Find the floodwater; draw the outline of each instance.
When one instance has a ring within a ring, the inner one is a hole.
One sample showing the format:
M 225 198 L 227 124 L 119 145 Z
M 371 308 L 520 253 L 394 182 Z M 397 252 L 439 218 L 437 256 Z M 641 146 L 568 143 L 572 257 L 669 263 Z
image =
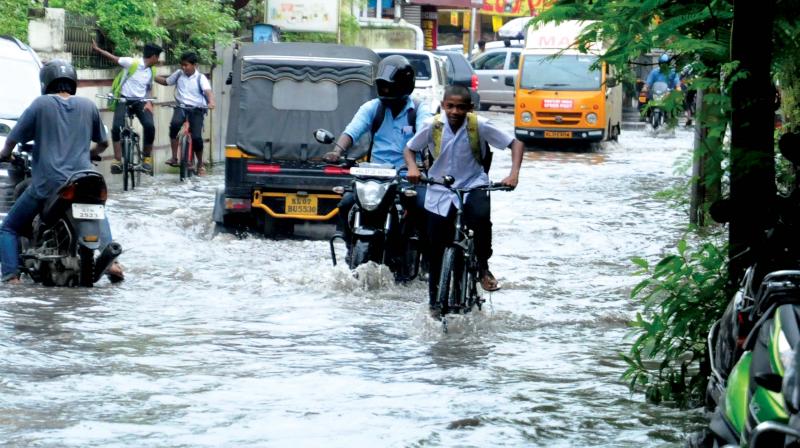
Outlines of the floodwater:
M 689 158 L 692 134 L 680 129 L 672 136 L 655 138 L 643 131 L 624 131 L 619 141 L 586 151 L 527 151 L 517 191 L 493 194 L 494 254 L 490 264 L 504 289 L 489 296 L 485 308 L 467 318 L 451 318 L 447 335 L 427 316 L 425 284 L 394 285 L 389 273 L 376 266 L 361 266 L 358 278 L 329 262 L 327 242 L 319 238 L 271 240 L 215 232 L 211 217 L 213 190 L 224 182 L 221 172 L 180 185 L 176 176 L 158 175 L 133 192 L 112 191 L 108 206 L 114 235 L 126 250 L 121 259 L 127 270 L 127 281 L 113 286 L 104 279 L 94 289 L 54 289 L 29 285 L 0 288 L 0 446 L 73 447 L 298 447 L 677 446 L 703 417 L 698 413 L 645 404 L 642 394 L 630 394 L 620 377 L 626 366 L 619 355 L 630 347 L 626 322 L 639 309 L 627 296 L 639 279 L 632 276 L 634 255 L 654 260 L 678 240 L 687 217 L 653 195 L 686 180 L 675 164 Z M 500 180 L 510 168 L 510 152 L 496 152 L 491 177 Z M 511 130 L 511 114 L 488 113 Z

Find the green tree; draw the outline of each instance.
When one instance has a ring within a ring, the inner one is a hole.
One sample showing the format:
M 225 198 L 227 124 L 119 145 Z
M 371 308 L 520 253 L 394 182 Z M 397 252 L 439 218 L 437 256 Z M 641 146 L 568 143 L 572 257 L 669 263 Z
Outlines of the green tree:
M 27 41 L 27 37 L 28 9 L 31 5 L 31 0 L 5 0 L 0 3 L 0 35 L 9 35 L 17 38 L 23 41 Z

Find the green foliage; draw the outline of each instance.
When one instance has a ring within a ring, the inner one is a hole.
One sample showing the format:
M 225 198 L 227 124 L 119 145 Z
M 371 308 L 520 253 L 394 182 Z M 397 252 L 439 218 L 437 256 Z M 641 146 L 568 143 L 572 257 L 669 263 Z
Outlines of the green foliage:
M 682 407 L 694 406 L 703 399 L 707 377 L 695 373 L 705 357 L 705 342 L 709 329 L 722 313 L 728 301 L 726 294 L 727 275 L 725 270 L 726 250 L 722 243 L 703 242 L 695 249 L 690 249 L 686 239 L 678 242 L 677 253 L 668 255 L 652 267 L 645 259 L 637 258 L 631 260 L 640 268 L 637 274 L 648 276 L 631 290 L 631 298 L 641 303 L 644 309 L 631 324 L 634 341 L 627 355 L 622 355 L 628 367 L 623 376 L 632 391 L 643 388 L 648 400 L 656 403 L 670 402 Z
M 114 45 L 113 52 L 118 55 L 129 55 L 140 52 L 143 44 L 149 42 L 161 42 L 171 56 L 169 62 L 176 62 L 181 52 L 189 50 L 197 52 L 202 62 L 211 62 L 213 44 L 217 41 L 224 42 L 231 40 L 231 32 L 238 27 L 232 9 L 214 0 L 52 0 L 51 5 L 82 14 L 96 16 L 98 25 Z
M 13 36 L 23 41 L 27 41 L 27 37 L 28 9 L 31 5 L 31 0 L 3 0 L 0 4 L 0 35 L 8 35 Z

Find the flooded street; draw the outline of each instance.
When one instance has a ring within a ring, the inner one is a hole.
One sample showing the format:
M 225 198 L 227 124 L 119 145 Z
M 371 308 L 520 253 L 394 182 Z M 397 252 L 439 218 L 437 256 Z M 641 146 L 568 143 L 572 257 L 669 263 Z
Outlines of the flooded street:
M 159 175 L 126 194 L 115 184 L 108 205 L 113 235 L 123 246 L 127 281 L 113 286 L 104 279 L 94 289 L 54 289 L 28 285 L 0 288 L 0 446 L 72 447 L 147 446 L 192 447 L 298 447 L 679 446 L 702 415 L 646 404 L 640 394 L 631 395 L 620 377 L 626 366 L 618 354 L 628 349 L 626 321 L 639 309 L 627 296 L 637 281 L 630 258 L 640 256 L 653 260 L 679 239 L 688 217 L 653 195 L 686 179 L 676 174 L 675 163 L 689 159 L 693 134 L 680 128 L 672 138 L 654 138 L 643 131 L 624 131 L 619 141 L 585 152 L 527 151 L 517 190 L 493 195 L 494 255 L 489 263 L 504 289 L 491 295 L 483 311 L 450 322 L 448 335 L 427 314 L 426 284 L 395 285 L 390 274 L 374 266 L 362 266 L 357 280 L 342 267 L 332 268 L 326 240 L 312 239 L 267 240 L 215 232 L 211 218 L 214 190 L 224 183 L 221 166 L 208 177 L 180 184 L 176 175 Z M 503 179 L 511 166 L 510 151 L 496 151 L 490 178 Z M 487 114 L 512 129 L 512 114 L 493 112 Z

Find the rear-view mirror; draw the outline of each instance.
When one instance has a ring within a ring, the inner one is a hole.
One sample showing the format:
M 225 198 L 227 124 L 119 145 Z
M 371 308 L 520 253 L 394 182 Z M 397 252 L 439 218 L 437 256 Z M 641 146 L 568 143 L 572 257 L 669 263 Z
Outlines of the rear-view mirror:
M 713 220 L 718 223 L 725 223 L 729 222 L 732 218 L 733 212 L 733 207 L 732 202 L 728 199 L 720 199 L 711 204 L 709 209 L 709 213 Z
M 313 134 L 316 141 L 323 144 L 329 144 L 333 143 L 335 138 L 333 134 L 329 131 L 324 129 L 317 129 Z
M 616 78 L 612 77 L 608 77 L 606 80 L 606 86 L 610 88 L 614 87 L 618 85 L 618 81 Z

